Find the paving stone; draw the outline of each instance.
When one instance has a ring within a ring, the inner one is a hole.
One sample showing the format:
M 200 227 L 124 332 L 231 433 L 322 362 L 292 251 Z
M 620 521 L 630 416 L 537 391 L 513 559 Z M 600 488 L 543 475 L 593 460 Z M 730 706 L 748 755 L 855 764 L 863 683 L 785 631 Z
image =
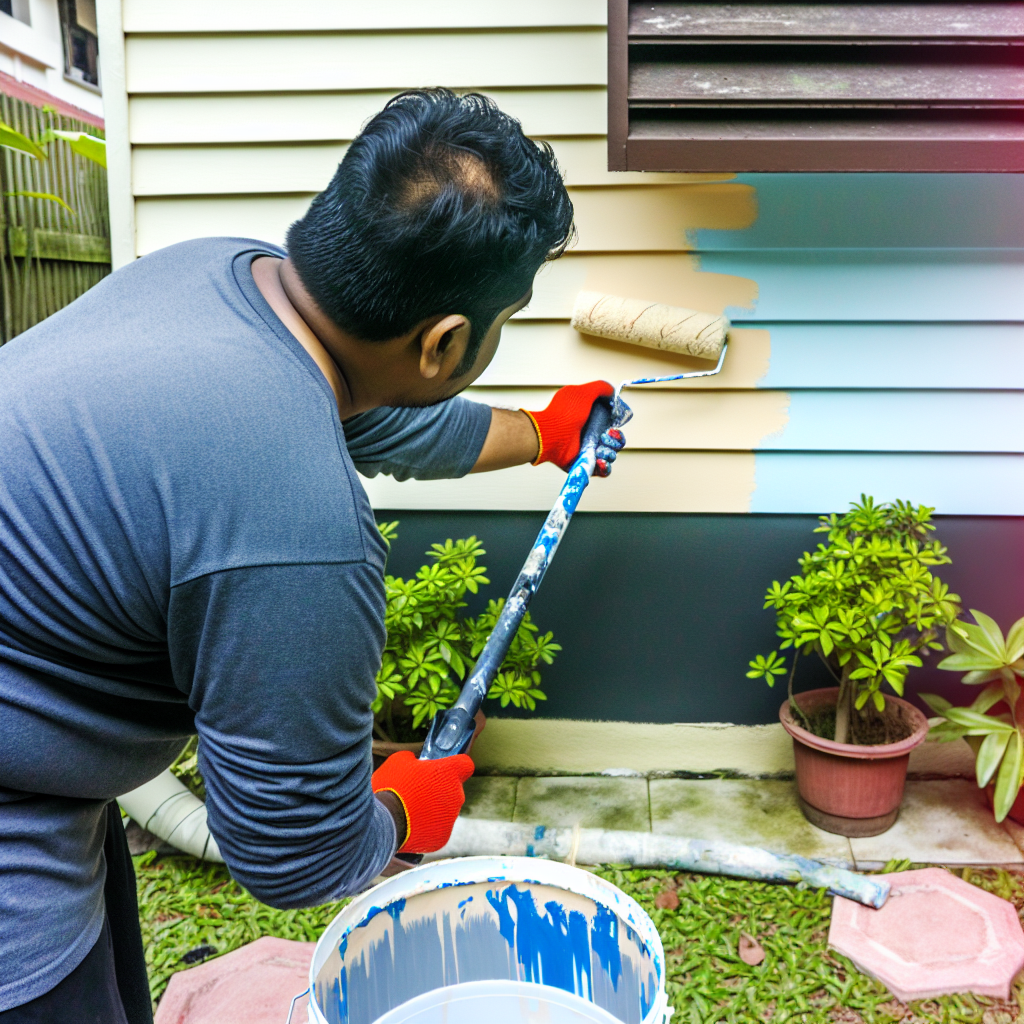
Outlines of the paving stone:
M 463 785 L 466 796 L 466 801 L 461 812 L 462 816 L 490 820 L 512 822 L 516 798 L 517 778 L 504 776 L 482 776 L 469 778 Z
M 1024 856 L 1003 827 L 997 824 L 982 792 L 972 780 L 951 779 L 938 781 L 908 781 L 899 817 L 893 827 L 877 837 L 853 838 L 850 842 L 858 868 L 867 869 L 883 865 L 889 860 L 906 858 L 916 863 L 939 864 L 1024 864 Z
M 798 805 L 795 782 L 770 780 L 696 780 L 662 779 L 649 782 L 653 832 L 706 840 L 718 840 L 763 848 L 776 853 L 795 854 L 845 866 L 853 866 L 853 856 L 848 839 L 818 829 L 805 819 Z
M 309 967 L 315 947 L 314 942 L 299 942 L 271 937 L 263 937 L 234 951 L 172 976 L 156 1012 L 154 1024 L 283 1024 L 292 999 L 307 987 Z M 306 1019 L 307 998 L 303 997 L 296 1004 L 293 1023 Z
M 1024 964 L 1024 936 L 1014 905 L 963 881 L 939 867 L 886 875 L 893 888 L 888 900 L 879 911 L 840 897 L 835 898 L 829 935 L 830 944 L 853 961 L 859 969 L 883 982 L 901 1002 L 963 992 L 1008 1000 L 1012 981 Z
M 526 777 L 519 779 L 513 820 L 518 823 L 531 823 L 559 826 L 579 825 L 587 827 L 636 831 L 650 831 L 648 784 L 646 778 L 560 777 Z

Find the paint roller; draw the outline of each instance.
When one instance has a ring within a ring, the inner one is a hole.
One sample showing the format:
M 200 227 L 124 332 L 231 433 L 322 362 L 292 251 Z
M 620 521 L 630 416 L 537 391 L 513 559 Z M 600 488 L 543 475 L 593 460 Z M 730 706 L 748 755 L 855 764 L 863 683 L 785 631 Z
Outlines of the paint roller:
M 419 757 L 432 760 L 465 751 L 474 733 L 476 716 L 587 485 L 593 473 L 600 436 L 607 428 L 623 426 L 633 414 L 620 397 L 623 387 L 714 375 L 721 371 L 727 349 L 729 324 L 727 317 L 634 299 L 586 291 L 578 293 L 571 320 L 572 326 L 583 333 L 718 362 L 713 369 L 622 381 L 611 400 L 596 402 L 581 436 L 581 449 L 517 579 L 482 652 L 452 709 L 435 717 Z

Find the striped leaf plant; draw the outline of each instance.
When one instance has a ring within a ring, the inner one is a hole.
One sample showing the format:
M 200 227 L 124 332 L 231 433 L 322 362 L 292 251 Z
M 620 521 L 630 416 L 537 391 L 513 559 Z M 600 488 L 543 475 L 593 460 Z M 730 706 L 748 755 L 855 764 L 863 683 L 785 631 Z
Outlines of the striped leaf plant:
M 965 672 L 962 683 L 984 687 L 970 707 L 957 707 L 938 695 L 920 694 L 937 716 L 931 720 L 931 738 L 943 741 L 965 738 L 976 754 L 976 776 L 979 787 L 986 788 L 994 783 L 993 804 L 997 822 L 1003 821 L 1013 806 L 1024 779 L 1024 715 L 1019 717 L 1020 678 L 1024 678 L 1024 617 L 1015 621 L 1005 638 L 998 625 L 989 615 L 971 609 L 975 623 L 958 620 L 950 625 L 946 634 L 947 644 L 952 653 L 936 666 L 943 670 Z M 1008 710 L 998 715 L 991 712 L 1002 702 Z

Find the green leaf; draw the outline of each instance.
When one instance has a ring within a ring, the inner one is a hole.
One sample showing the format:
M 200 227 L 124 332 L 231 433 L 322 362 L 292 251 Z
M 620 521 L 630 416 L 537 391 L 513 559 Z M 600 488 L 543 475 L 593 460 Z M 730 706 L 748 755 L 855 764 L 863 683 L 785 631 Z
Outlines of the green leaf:
M 878 712 L 883 712 L 885 708 L 885 700 L 883 695 L 880 691 L 876 690 L 872 692 L 872 698 L 875 706 Z
M 986 736 L 981 745 L 976 760 L 976 772 L 978 785 L 982 788 L 987 786 L 998 768 L 1011 738 L 1012 733 L 994 733 Z
M 44 144 L 52 142 L 58 139 L 65 141 L 73 151 L 106 169 L 106 144 L 104 140 L 81 131 L 67 131 L 51 129 L 46 129 L 40 137 L 40 142 Z
M 870 690 L 865 690 L 859 693 L 855 701 L 855 706 L 857 710 L 861 710 L 865 705 L 871 694 Z
M 920 693 L 919 696 L 930 708 L 938 714 L 943 715 L 945 711 L 952 707 L 951 702 L 941 696 L 932 694 Z
M 1005 644 L 1008 664 L 1024 657 L 1024 616 L 1015 622 L 1011 627 L 1007 636 Z
M 76 216 L 75 210 L 69 206 L 65 200 L 54 194 L 23 190 L 3 192 L 5 196 L 10 196 L 14 197 L 18 196 L 50 201 L 56 202 L 66 209 L 72 216 Z
M 1002 822 L 1006 817 L 1016 798 L 1020 788 L 1021 769 L 1024 764 L 1024 744 L 1018 731 L 1014 730 L 998 772 L 993 802 L 997 822 Z
M 0 121 L 0 146 L 23 152 L 39 160 L 46 160 L 46 154 L 39 146 L 26 136 Z
M 997 669 L 1003 665 L 1002 661 L 995 657 L 975 651 L 952 654 L 941 661 L 937 667 L 942 670 L 955 671 L 988 671 Z
M 978 735 L 986 735 L 991 732 L 1013 731 L 1013 727 L 995 717 L 976 713 L 965 708 L 957 708 L 951 707 L 944 712 L 945 717 L 957 724 L 962 725 Z
M 995 620 L 989 616 L 971 608 L 970 613 L 975 619 L 986 641 L 983 646 L 993 654 L 1002 664 L 1015 659 L 1007 659 L 1007 651 L 1002 632 Z M 970 636 L 972 642 L 976 639 Z

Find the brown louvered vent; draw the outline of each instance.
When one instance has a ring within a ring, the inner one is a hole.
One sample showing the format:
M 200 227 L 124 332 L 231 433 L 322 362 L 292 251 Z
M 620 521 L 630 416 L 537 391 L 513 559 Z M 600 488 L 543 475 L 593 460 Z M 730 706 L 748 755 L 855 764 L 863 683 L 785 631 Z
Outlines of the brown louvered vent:
M 691 3 L 609 0 L 609 168 L 613 170 L 707 171 L 1024 171 L 1024 3 Z

